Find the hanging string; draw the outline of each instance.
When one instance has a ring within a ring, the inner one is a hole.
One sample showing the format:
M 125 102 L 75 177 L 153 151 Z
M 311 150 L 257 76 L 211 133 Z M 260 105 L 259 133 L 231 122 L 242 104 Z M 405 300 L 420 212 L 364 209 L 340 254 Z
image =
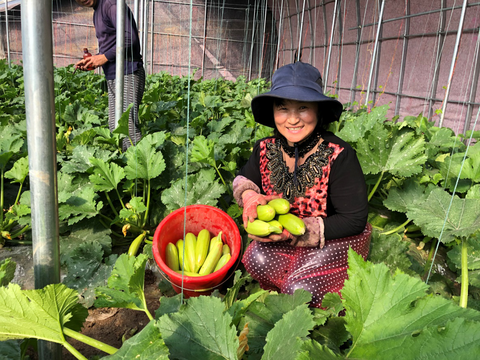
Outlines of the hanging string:
M 460 169 L 456 181 L 447 211 L 445 217 L 441 232 L 440 233 L 430 267 L 426 280 L 427 285 L 431 274 L 434 263 L 435 258 L 437 254 L 441 240 L 445 227 L 448 217 L 453 201 L 459 181 L 468 152 L 471 143 L 473 138 L 474 133 L 473 129 L 475 129 L 477 124 L 480 113 L 480 107 L 479 107 L 475 121 L 474 125 L 472 129 L 465 153 L 463 157 Z
M 189 142 L 189 133 L 190 111 L 190 107 L 191 83 L 190 79 L 191 75 L 192 45 L 192 29 L 193 7 L 193 0 L 190 0 L 189 32 L 189 36 L 188 41 L 189 45 L 188 56 L 188 73 L 187 75 L 189 80 L 187 87 L 187 101 L 186 136 L 185 165 L 184 200 L 184 213 L 183 236 L 184 240 L 186 236 L 186 213 L 188 190 L 188 164 Z M 183 246 L 182 249 L 183 254 L 182 255 L 183 262 L 182 267 L 181 296 L 181 303 L 183 303 L 184 295 L 184 280 L 185 258 L 186 260 L 185 251 L 185 246 Z

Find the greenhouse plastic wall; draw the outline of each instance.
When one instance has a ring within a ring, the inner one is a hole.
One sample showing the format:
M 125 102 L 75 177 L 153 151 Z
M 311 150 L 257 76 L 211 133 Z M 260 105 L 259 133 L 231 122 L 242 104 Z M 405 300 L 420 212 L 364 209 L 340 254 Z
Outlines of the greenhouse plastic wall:
M 202 0 L 184 1 L 158 0 L 138 0 L 138 22 L 144 46 L 144 57 L 147 73 L 166 71 L 175 75 L 195 74 L 195 78 L 222 78 L 233 80 L 240 76 L 252 79 L 260 76 L 270 78 L 276 68 L 299 59 L 317 66 L 323 73 L 327 91 L 344 103 L 371 106 L 390 104 L 389 118 L 399 115 L 400 121 L 405 116 L 422 114 L 442 125 L 450 127 L 459 133 L 471 128 L 478 115 L 478 102 L 480 2 L 461 0 L 412 1 L 406 0 L 242 0 L 238 1 Z M 78 6 L 74 0 L 54 0 L 53 8 L 54 66 L 69 66 L 82 56 L 82 47 L 88 47 L 93 54 L 98 48 L 92 23 L 92 10 Z M 8 11 L 8 35 L 4 10 L 2 17 L 0 55 L 7 56 L 7 39 L 12 62 L 21 63 L 20 6 Z M 127 4 L 134 10 L 134 0 L 127 0 Z

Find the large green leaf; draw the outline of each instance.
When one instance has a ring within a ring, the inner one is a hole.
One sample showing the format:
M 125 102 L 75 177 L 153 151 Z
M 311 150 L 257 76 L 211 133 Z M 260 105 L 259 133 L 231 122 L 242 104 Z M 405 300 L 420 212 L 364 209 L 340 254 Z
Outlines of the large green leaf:
M 480 312 L 474 310 L 461 308 L 453 302 L 438 296 L 427 296 L 428 286 L 420 280 L 399 272 L 392 277 L 385 264 L 373 264 L 364 261 L 362 257 L 350 249 L 348 254 L 349 264 L 349 278 L 345 283 L 342 293 L 346 310 L 346 327 L 352 335 L 352 344 L 346 358 L 365 359 L 423 359 L 429 353 L 429 358 L 442 359 L 472 359 L 471 354 L 480 354 Z
M 431 188 L 427 189 L 425 185 L 420 184 L 414 179 L 408 178 L 404 183 L 401 188 L 396 187 L 392 187 L 389 192 L 387 197 L 383 203 L 389 210 L 406 213 L 408 209 L 408 206 L 414 203 L 421 202 L 425 201 Z
M 145 266 L 148 259 L 147 255 L 141 254 L 136 257 L 130 257 L 126 254 L 121 254 L 117 260 L 113 270 L 108 280 L 108 287 L 98 287 L 96 290 L 97 298 L 95 302 L 95 306 L 100 307 L 117 307 L 126 308 L 148 312 L 144 291 L 144 284 Z
M 22 184 L 27 176 L 29 172 L 28 157 L 22 157 L 15 162 L 13 166 L 9 171 L 5 172 L 5 178 L 12 179 L 12 182 L 16 182 Z
M 103 191 L 107 192 L 112 190 L 117 189 L 118 185 L 123 179 L 125 176 L 125 170 L 115 163 L 112 162 L 108 163 L 100 159 L 94 158 L 90 158 L 89 161 L 94 167 L 94 174 L 90 175 L 89 178 L 93 185 L 96 191 Z
M 239 341 L 236 334 L 236 329 L 231 323 L 232 319 L 230 315 L 224 311 L 224 305 L 219 298 L 204 296 L 189 298 L 186 305 L 182 306 L 179 312 L 164 314 L 158 321 L 158 326 L 164 340 L 170 351 L 171 357 L 180 360 L 203 359 L 207 360 L 220 359 L 237 359 L 236 352 L 239 346 Z
M 142 331 L 124 342 L 119 350 L 112 355 L 104 357 L 101 359 L 110 360 L 129 360 L 133 359 L 140 360 L 169 360 L 169 351 L 162 338 L 158 328 L 152 319 Z
M 185 205 L 197 204 L 202 204 L 206 205 L 217 206 L 218 200 L 225 191 L 225 187 L 215 179 L 216 172 L 213 168 L 199 170 L 198 174 L 192 174 L 187 177 L 187 191 L 185 191 L 185 179 L 180 179 L 174 182 L 170 188 L 165 190 L 162 194 L 161 200 L 169 210 L 175 210 Z M 185 194 L 186 196 L 186 204 L 185 203 Z
M 303 343 L 305 339 L 314 326 L 313 315 L 307 304 L 303 304 L 286 313 L 281 320 L 276 323 L 274 327 L 267 335 L 262 360 L 274 359 L 279 360 L 283 359 L 288 360 L 293 359 L 301 352 Z
M 165 140 L 165 134 L 162 132 L 148 135 L 141 140 L 136 146 L 129 147 L 126 153 L 127 161 L 127 165 L 125 168 L 126 177 L 131 180 L 136 179 L 141 179 L 150 180 L 159 176 L 165 169 L 165 162 L 161 151 L 156 149 L 162 145 Z
M 283 316 L 285 314 L 295 308 L 303 305 L 311 301 L 311 294 L 303 289 L 299 289 L 292 295 L 271 293 L 265 297 L 264 302 L 256 301 L 250 305 L 244 318 L 240 323 L 240 329 L 247 323 L 249 328 L 249 351 L 255 353 L 262 353 L 265 345 L 267 334 Z
M 0 262 L 0 287 L 8 285 L 13 279 L 15 274 L 16 267 L 16 263 L 10 258 L 6 258 L 6 259 Z
M 210 165 L 215 166 L 216 164 L 214 154 L 214 147 L 215 145 L 213 140 L 207 140 L 204 136 L 200 135 L 195 137 L 193 141 L 191 160 L 193 162 L 197 162 L 206 163 Z
M 421 228 L 424 235 L 439 238 L 441 237 L 441 242 L 448 243 L 456 238 L 467 237 L 476 232 L 480 227 L 480 202 L 476 199 L 460 199 L 457 195 L 453 196 L 443 189 L 437 188 L 431 191 L 426 201 L 415 203 L 408 205 L 407 217 L 415 222 Z
M 343 121 L 343 126 L 337 134 L 341 138 L 345 141 L 350 142 L 356 142 L 363 137 L 365 133 L 373 128 L 375 124 L 379 123 L 383 123 L 386 119 L 386 115 L 389 107 L 388 105 L 382 105 L 384 106 L 374 107 L 370 112 L 362 111 L 356 116 L 350 116 L 344 115 L 342 119 Z
M 368 134 L 368 135 L 358 140 L 357 149 L 358 156 L 365 174 L 375 174 L 388 172 L 396 176 L 409 177 L 420 172 L 427 159 L 425 152 L 425 142 L 423 136 L 416 135 L 414 131 L 407 129 L 399 130 L 393 126 L 391 133 L 383 124 L 376 124 Z
M 66 343 L 62 330 L 65 325 L 72 329 L 79 329 L 85 320 L 88 314 L 87 309 L 78 304 L 78 295 L 76 291 L 69 289 L 64 284 L 59 284 L 47 285 L 45 288 L 36 290 L 21 290 L 19 285 L 15 284 L 10 284 L 6 287 L 0 287 L 0 341 L 12 339 L 35 338 L 63 344 Z

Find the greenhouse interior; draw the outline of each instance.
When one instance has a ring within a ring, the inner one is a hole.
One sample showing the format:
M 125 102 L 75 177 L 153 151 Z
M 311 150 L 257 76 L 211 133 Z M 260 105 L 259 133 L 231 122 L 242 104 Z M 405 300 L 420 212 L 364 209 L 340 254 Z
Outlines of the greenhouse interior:
M 480 2 L 472 0 L 237 0 L 0 0 L 0 205 L 0 359 L 8 359 L 287 359 L 480 359 L 480 221 Z

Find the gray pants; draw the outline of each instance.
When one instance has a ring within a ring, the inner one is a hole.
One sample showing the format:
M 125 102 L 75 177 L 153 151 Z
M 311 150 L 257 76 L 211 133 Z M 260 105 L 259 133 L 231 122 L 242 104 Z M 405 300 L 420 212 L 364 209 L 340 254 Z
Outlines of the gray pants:
M 145 71 L 143 67 L 131 74 L 124 76 L 124 87 L 123 110 L 124 112 L 130 104 L 134 104 L 130 112 L 128 125 L 129 131 L 129 137 L 124 138 L 122 146 L 123 150 L 124 151 L 133 144 L 136 145 L 141 140 L 141 134 L 139 124 L 139 118 L 138 116 L 139 106 L 142 100 L 145 87 Z M 115 130 L 115 80 L 107 80 L 109 108 L 109 127 L 110 131 Z

